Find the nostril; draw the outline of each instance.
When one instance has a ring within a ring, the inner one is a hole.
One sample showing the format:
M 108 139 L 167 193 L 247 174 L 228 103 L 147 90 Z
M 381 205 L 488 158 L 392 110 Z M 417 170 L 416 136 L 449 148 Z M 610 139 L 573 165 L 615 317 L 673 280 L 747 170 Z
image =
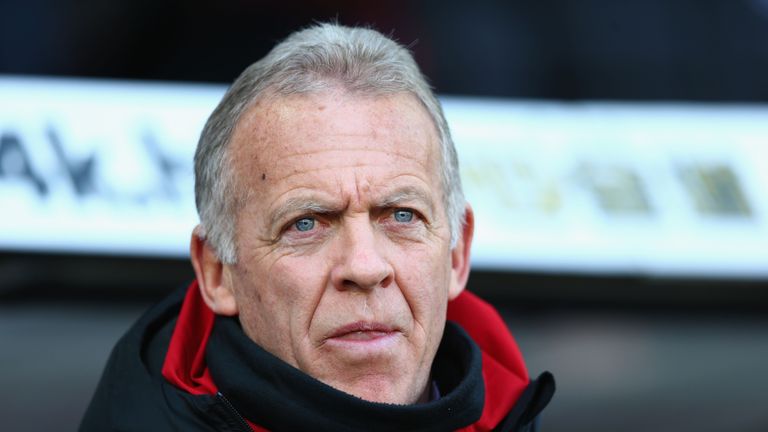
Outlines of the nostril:
M 388 287 L 394 280 L 392 273 L 384 275 L 380 275 L 379 277 L 357 278 L 346 278 L 341 281 L 341 288 L 349 290 L 363 290 L 374 289 L 379 287 L 384 288 Z
M 347 279 L 346 279 L 344 280 L 343 280 L 342 284 L 345 289 L 359 289 L 360 287 L 357 283 L 351 280 Z

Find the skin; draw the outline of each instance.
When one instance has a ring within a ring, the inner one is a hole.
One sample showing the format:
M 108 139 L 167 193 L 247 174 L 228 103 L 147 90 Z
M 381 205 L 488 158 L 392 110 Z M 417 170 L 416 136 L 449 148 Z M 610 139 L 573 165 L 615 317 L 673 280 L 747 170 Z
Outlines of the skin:
M 426 111 L 412 95 L 358 96 L 336 89 L 317 94 L 265 98 L 248 109 L 237 125 L 230 147 L 235 173 L 248 198 L 236 214 L 237 264 L 224 266 L 207 243 L 194 233 L 191 244 L 192 260 L 205 302 L 217 314 L 238 316 L 244 330 L 253 341 L 287 363 L 333 387 L 366 400 L 397 404 L 412 404 L 426 399 L 431 366 L 444 330 L 447 302 L 464 290 L 469 270 L 469 253 L 474 223 L 470 207 L 457 245 L 451 250 L 449 228 L 442 197 L 437 132 Z

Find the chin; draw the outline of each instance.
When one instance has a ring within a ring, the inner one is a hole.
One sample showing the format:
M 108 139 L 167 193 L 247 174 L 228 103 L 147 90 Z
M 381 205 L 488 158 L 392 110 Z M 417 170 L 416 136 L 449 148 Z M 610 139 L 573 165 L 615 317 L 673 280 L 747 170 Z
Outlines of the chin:
M 407 405 L 419 402 L 422 398 L 424 391 L 417 391 L 410 389 L 397 388 L 392 382 L 392 380 L 370 379 L 366 379 L 349 388 L 339 388 L 343 391 L 364 400 L 371 402 L 401 405 Z

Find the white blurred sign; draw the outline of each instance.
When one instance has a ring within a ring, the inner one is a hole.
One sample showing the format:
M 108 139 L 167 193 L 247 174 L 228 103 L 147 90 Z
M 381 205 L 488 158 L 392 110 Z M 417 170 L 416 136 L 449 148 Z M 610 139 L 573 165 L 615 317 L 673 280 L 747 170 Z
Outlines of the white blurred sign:
M 446 99 L 445 108 L 461 157 L 466 194 L 476 210 L 476 245 L 473 262 L 483 267 L 682 276 L 768 277 L 768 106 L 650 104 L 513 102 Z
M 687 276 L 768 277 L 768 107 L 736 105 L 553 103 L 457 98 L 443 98 L 444 106 L 459 152 L 466 196 L 474 206 L 477 223 L 473 263 L 484 268 Z M 193 192 L 192 157 L 202 125 L 224 92 L 225 87 L 75 80 L 0 77 L 0 249 L 176 256 L 186 256 L 190 232 L 197 220 Z
M 68 251 L 125 254 L 182 256 L 186 255 L 191 230 L 198 221 L 194 202 L 192 158 L 198 137 L 205 120 L 223 94 L 224 87 L 133 83 L 103 81 L 2 78 L 0 82 L 0 209 L 0 248 L 10 250 Z

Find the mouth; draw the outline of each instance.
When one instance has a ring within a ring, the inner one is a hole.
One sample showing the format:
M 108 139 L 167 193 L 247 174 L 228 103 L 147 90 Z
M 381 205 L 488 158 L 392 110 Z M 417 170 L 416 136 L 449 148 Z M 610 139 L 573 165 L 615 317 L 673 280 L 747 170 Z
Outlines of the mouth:
M 336 328 L 325 341 L 327 343 L 342 345 L 369 345 L 383 343 L 397 336 L 400 332 L 398 329 L 392 326 L 380 323 L 372 322 L 359 321 Z

